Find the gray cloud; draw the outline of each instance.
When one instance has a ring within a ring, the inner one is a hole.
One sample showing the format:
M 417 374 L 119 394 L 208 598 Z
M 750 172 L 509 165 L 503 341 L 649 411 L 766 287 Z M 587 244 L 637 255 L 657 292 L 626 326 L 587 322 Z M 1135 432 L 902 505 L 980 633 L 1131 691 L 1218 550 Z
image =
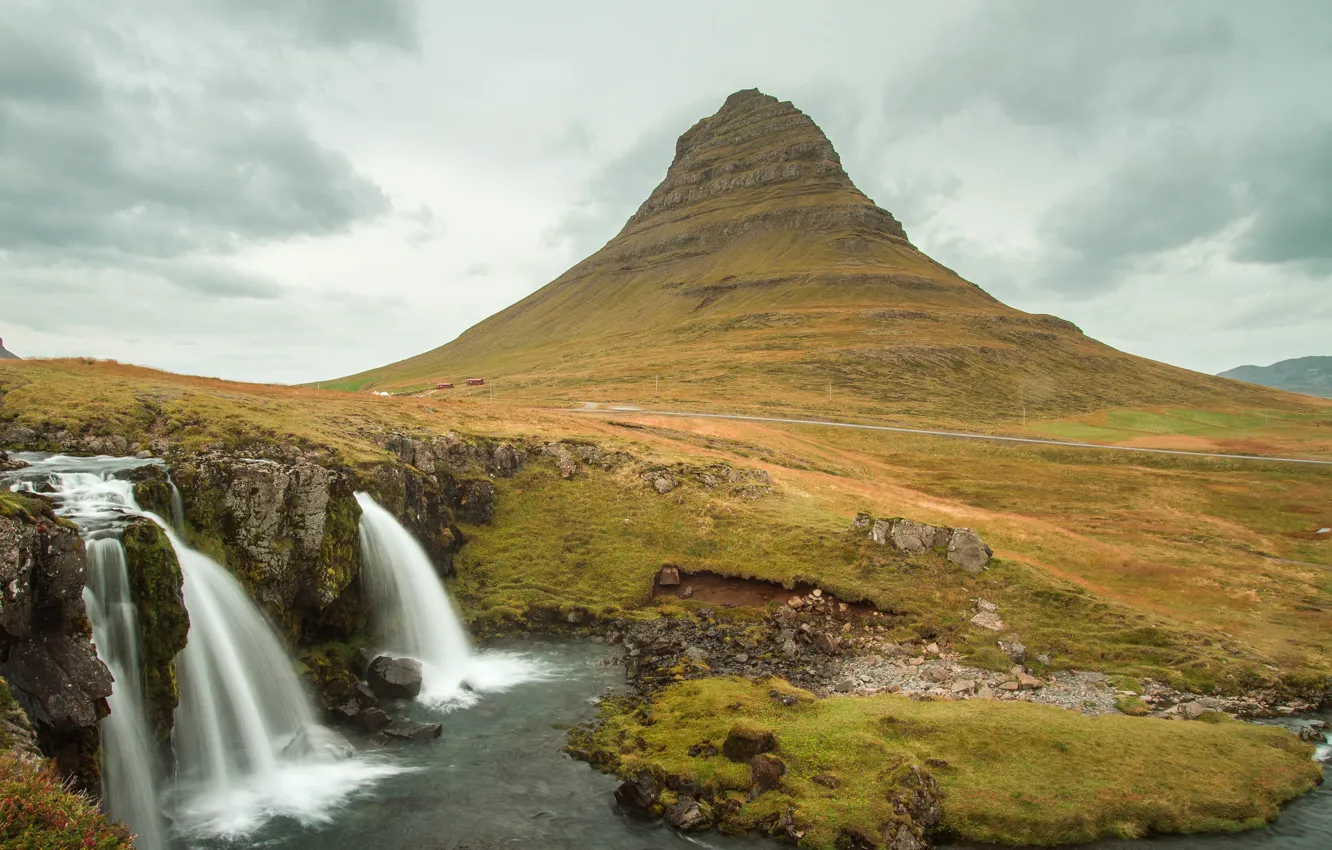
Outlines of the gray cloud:
M 918 129 L 920 122 L 937 122 L 968 108 L 991 104 L 1016 123 L 1049 127 L 1081 128 L 1113 122 L 1125 114 L 1168 112 L 1197 99 L 1214 81 L 1208 65 L 1234 48 L 1234 22 L 1222 15 L 1219 4 L 1181 1 L 1168 4 L 1139 0 L 1116 4 L 989 2 L 946 45 L 930 54 L 917 67 L 890 83 L 884 103 L 895 133 L 904 135 Z
M 278 3 L 267 0 L 213 0 L 219 12 L 245 14 L 266 22 L 283 26 L 297 38 L 309 44 L 343 49 L 361 42 L 414 51 L 419 45 L 418 6 L 413 0 L 284 0 Z
M 1245 262 L 1299 265 L 1314 275 L 1324 276 L 1332 274 L 1332 165 L 1332 122 L 1289 138 L 1273 139 L 1265 149 L 1254 152 L 1247 188 L 1251 203 L 1251 224 L 1236 243 L 1235 257 Z

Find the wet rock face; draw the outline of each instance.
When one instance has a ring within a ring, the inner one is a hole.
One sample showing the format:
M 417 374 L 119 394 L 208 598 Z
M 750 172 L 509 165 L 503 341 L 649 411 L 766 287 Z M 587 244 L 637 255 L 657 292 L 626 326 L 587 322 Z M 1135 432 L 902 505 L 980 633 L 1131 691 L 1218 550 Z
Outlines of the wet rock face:
M 278 461 L 212 453 L 190 457 L 174 466 L 173 475 L 182 495 L 186 521 L 195 533 L 224 551 L 226 567 L 244 583 L 269 616 L 290 635 L 311 638 L 347 635 L 362 626 L 363 615 L 349 589 L 360 572 L 358 537 L 359 506 L 355 504 L 352 478 L 343 471 L 322 466 L 310 460 Z
M 150 520 L 140 519 L 130 524 L 122 534 L 131 593 L 138 611 L 140 638 L 140 661 L 144 684 L 144 707 L 158 744 L 168 748 L 175 710 L 179 703 L 179 690 L 174 659 L 186 646 L 189 628 L 189 619 L 183 597 L 183 578 L 176 554 L 162 529 Z
M 96 794 L 101 783 L 96 757 L 100 739 L 96 723 L 109 712 L 106 700 L 112 690 L 112 676 L 96 656 L 82 595 L 86 568 L 84 545 L 76 529 L 58 522 L 48 507 L 16 508 L 9 502 L 0 503 L 0 668 L 13 695 L 28 716 L 42 752 L 54 759 L 58 770 L 78 787 Z
M 371 689 L 378 697 L 388 699 L 412 699 L 419 695 L 422 685 L 422 669 L 420 663 L 411 659 L 399 659 L 381 655 L 371 663 L 368 673 L 368 682 Z
M 25 468 L 28 464 L 25 462 L 10 458 L 8 454 L 0 450 L 0 473 Z

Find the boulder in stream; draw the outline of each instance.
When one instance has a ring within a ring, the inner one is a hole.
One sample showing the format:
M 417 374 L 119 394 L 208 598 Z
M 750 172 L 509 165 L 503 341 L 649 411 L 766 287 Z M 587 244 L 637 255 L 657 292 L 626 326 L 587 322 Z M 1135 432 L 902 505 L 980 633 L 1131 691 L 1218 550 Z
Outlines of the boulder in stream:
M 443 726 L 439 723 L 426 723 L 402 719 L 397 719 L 389 722 L 380 732 L 385 738 L 400 740 L 420 742 L 428 741 L 441 736 Z
M 412 699 L 419 695 L 422 685 L 422 669 L 420 663 L 412 659 L 379 656 L 370 665 L 367 675 L 368 682 L 371 689 L 379 698 L 396 699 Z

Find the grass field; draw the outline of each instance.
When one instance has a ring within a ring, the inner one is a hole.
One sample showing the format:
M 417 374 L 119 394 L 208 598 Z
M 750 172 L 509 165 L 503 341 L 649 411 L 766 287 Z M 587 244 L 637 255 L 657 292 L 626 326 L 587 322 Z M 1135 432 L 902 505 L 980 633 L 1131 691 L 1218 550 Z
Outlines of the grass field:
M 903 633 L 943 630 L 979 658 L 987 647 L 962 626 L 967 596 L 981 591 L 998 602 L 1029 644 L 1051 650 L 1058 666 L 1084 666 L 1216 687 L 1238 687 L 1256 675 L 1332 673 L 1332 536 L 1314 533 L 1332 525 L 1332 470 L 1238 461 L 942 440 L 909 435 L 746 422 L 635 417 L 636 429 L 593 416 L 477 398 L 391 398 L 180 377 L 124 365 L 76 361 L 15 361 L 0 365 L 0 420 L 51 433 L 52 429 L 124 437 L 127 449 L 149 444 L 186 449 L 294 444 L 326 452 L 353 467 L 385 460 L 382 439 L 391 432 L 484 434 L 533 442 L 573 438 L 627 451 L 645 462 L 696 464 L 722 462 L 765 470 L 777 492 L 757 502 L 709 494 L 693 483 L 663 499 L 628 470 L 561 480 L 539 462 L 500 488 L 495 524 L 466 530 L 471 541 L 460 556 L 458 591 L 473 616 L 499 618 L 533 604 L 629 609 L 647 600 L 653 572 L 666 560 L 725 574 L 792 582 L 803 579 L 901 611 Z M 997 551 L 997 567 L 973 583 L 933 566 L 889 563 L 846 534 L 851 518 L 859 511 L 977 529 Z M 1298 420 L 1301 434 L 1321 434 L 1322 419 Z

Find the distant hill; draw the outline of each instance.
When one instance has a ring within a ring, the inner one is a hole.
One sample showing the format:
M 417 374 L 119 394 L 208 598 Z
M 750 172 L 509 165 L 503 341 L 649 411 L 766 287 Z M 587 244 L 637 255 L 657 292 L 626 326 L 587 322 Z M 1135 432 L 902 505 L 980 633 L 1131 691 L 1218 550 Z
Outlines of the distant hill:
M 6 349 L 3 344 L 3 340 L 0 338 L 0 360 L 7 359 L 22 359 Z
M 1220 373 L 1220 376 L 1259 385 L 1326 398 L 1332 398 L 1332 356 L 1310 356 L 1281 361 L 1265 367 L 1250 365 L 1245 365 Z
M 473 376 L 492 378 L 506 398 L 575 401 L 617 401 L 757 411 L 812 410 L 940 423 L 1019 421 L 1023 414 L 1051 417 L 1107 408 L 1157 404 L 1298 406 L 1299 400 L 1126 354 L 1086 336 L 1068 320 L 1012 309 L 914 247 L 900 222 L 854 186 L 829 139 L 803 111 L 754 89 L 732 94 L 716 114 L 702 119 L 680 137 L 666 177 L 607 245 L 535 293 L 473 327 L 448 344 L 409 359 L 321 385 L 351 390 L 419 390 Z

